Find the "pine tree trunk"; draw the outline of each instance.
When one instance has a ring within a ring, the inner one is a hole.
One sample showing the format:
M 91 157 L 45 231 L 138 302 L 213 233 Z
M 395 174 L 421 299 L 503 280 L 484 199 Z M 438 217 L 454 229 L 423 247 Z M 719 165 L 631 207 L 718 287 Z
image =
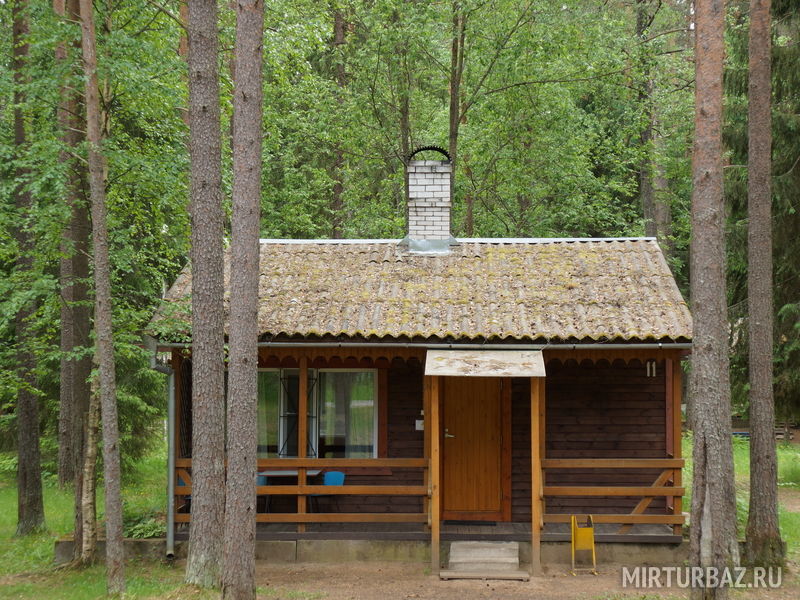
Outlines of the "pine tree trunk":
M 648 80 L 644 85 L 645 91 L 640 94 L 640 100 L 645 106 L 647 113 L 647 124 L 640 133 L 640 143 L 643 154 L 639 171 L 639 189 L 645 228 L 645 236 L 650 237 L 657 237 L 656 212 L 656 192 L 654 184 L 653 143 L 654 131 L 652 115 L 653 108 L 652 103 L 652 81 Z
M 119 438 L 116 393 L 114 347 L 112 321 L 111 273 L 109 257 L 105 188 L 105 161 L 101 151 L 102 134 L 92 0 L 80 0 L 87 122 L 88 162 L 92 225 L 92 247 L 95 289 L 95 323 L 96 353 L 99 370 L 99 388 L 102 429 L 105 499 L 107 587 L 110 594 L 119 594 L 125 591 Z
M 18 514 L 17 535 L 25 535 L 42 529 L 45 525 L 41 476 L 38 397 L 36 392 L 35 363 L 29 320 L 35 309 L 29 301 L 18 310 L 15 319 L 15 327 L 19 381 L 17 394 L 18 468 L 17 474 Z M 25 69 L 28 58 L 28 4 L 23 0 L 14 0 L 12 7 L 12 36 L 13 44 L 12 67 L 14 86 L 14 142 L 17 158 L 21 160 L 26 142 L 25 122 L 22 107 L 25 97 L 21 87 L 26 83 Z M 16 269 L 21 273 L 30 273 L 33 268 L 34 244 L 26 224 L 29 218 L 32 203 L 30 192 L 23 187 L 27 178 L 25 170 L 18 166 L 16 170 L 16 178 L 20 183 L 14 191 L 16 207 L 19 219 L 15 235 L 18 246 L 17 250 Z
M 78 358 L 73 353 L 90 347 L 91 311 L 89 307 L 88 285 L 89 271 L 89 239 L 91 228 L 87 207 L 85 166 L 72 157 L 83 141 L 85 126 L 81 96 L 70 83 L 63 83 L 59 95 L 62 100 L 57 112 L 63 147 L 59 159 L 67 168 L 66 201 L 71 213 L 62 236 L 59 282 L 61 289 L 60 374 L 60 388 L 58 430 L 58 471 L 59 485 L 63 487 L 70 482 L 74 483 L 74 560 L 80 560 L 83 534 L 82 501 L 82 476 L 84 456 L 84 429 L 89 404 L 90 386 L 88 379 L 92 370 L 91 357 L 88 353 Z M 80 22 L 79 0 L 53 0 L 54 12 L 63 19 L 76 24 Z M 63 63 L 70 61 L 69 48 L 62 42 L 56 47 L 56 60 Z M 74 50 L 80 53 L 80 41 L 75 39 Z
M 74 280 L 72 258 L 72 249 L 74 241 L 72 234 L 72 218 L 70 218 L 63 233 L 59 274 L 59 283 L 61 291 L 60 346 L 62 355 L 60 361 L 60 392 L 58 422 L 58 480 L 60 489 L 74 481 L 77 474 L 74 448 L 71 433 L 75 417 L 73 409 L 73 369 L 74 361 L 65 356 L 73 350 L 72 292 Z M 69 143 L 67 136 L 69 131 L 69 114 L 76 112 L 77 106 L 68 90 L 69 86 L 62 83 L 59 92 L 61 100 L 57 112 L 57 118 L 61 133 L 62 142 L 66 147 Z M 68 56 L 66 42 L 58 41 L 55 51 L 56 63 L 66 63 Z M 65 0 L 54 0 L 53 5 L 54 13 L 63 19 L 66 15 L 66 7 Z M 59 159 L 62 164 L 69 165 L 71 158 L 67 150 L 60 151 Z M 65 199 L 68 206 L 72 206 L 76 200 L 68 186 L 68 195 Z M 81 540 L 76 539 L 77 546 Z
M 180 22 L 183 26 L 180 32 L 178 51 L 179 56 L 185 60 L 188 58 L 188 0 L 181 0 L 179 7 L 179 15 L 178 15 Z M 180 111 L 181 117 L 185 125 L 189 126 L 189 110 L 185 107 L 181 107 Z
M 58 108 L 57 115 L 63 146 L 59 159 L 68 168 L 65 203 L 69 206 L 71 214 L 62 237 L 59 280 L 61 289 L 61 318 L 60 347 L 62 354 L 60 366 L 59 437 L 58 478 L 61 487 L 74 481 L 76 485 L 76 501 L 80 499 L 80 474 L 82 469 L 83 441 L 83 427 L 90 394 L 88 378 L 91 371 L 91 356 L 69 357 L 71 353 L 90 346 L 89 334 L 91 326 L 87 280 L 89 276 L 88 259 L 90 227 L 85 191 L 86 187 L 85 168 L 72 157 L 83 141 L 84 122 L 81 117 L 82 109 L 81 96 L 69 82 L 63 82 L 60 91 L 61 102 Z M 80 20 L 78 0 L 53 0 L 54 13 L 66 20 L 77 24 Z M 56 60 L 65 64 L 70 59 L 67 45 L 62 42 L 56 47 Z M 75 40 L 75 50 L 80 52 L 80 42 Z
M 411 85 L 411 76 L 408 63 L 408 40 L 404 40 L 396 46 L 395 51 L 400 68 L 400 75 L 397 80 L 398 90 L 399 143 L 403 168 L 403 182 L 402 207 L 406 226 L 404 231 L 408 232 L 408 220 L 409 180 L 407 166 L 408 159 L 411 152 L 411 121 L 410 117 Z M 393 20 L 396 24 L 400 17 L 393 17 Z
M 229 376 L 227 414 L 227 454 L 228 460 L 224 538 L 223 598 L 235 600 L 255 600 L 255 538 L 257 433 L 258 309 L 260 197 L 261 184 L 262 74 L 264 7 L 262 0 L 239 0 L 236 6 L 237 16 L 235 51 L 234 110 L 235 118 L 233 154 L 233 165 L 229 348 Z
M 100 402 L 95 378 L 92 385 L 89 408 L 84 420 L 85 442 L 85 449 L 82 467 L 80 509 L 81 528 L 82 534 L 80 547 L 76 549 L 78 561 L 84 565 L 94 562 L 97 542 L 96 491 L 97 445 L 99 431 L 100 411 Z
M 405 231 L 408 232 L 408 218 L 409 180 L 407 166 L 408 159 L 411 152 L 410 102 L 410 91 L 407 86 L 407 82 L 403 80 L 399 98 L 399 137 L 403 166 L 403 175 L 404 179 L 403 188 L 402 206 L 404 211 L 406 227 Z
M 672 239 L 672 220 L 671 205 L 669 187 L 669 182 L 665 174 L 664 164 L 656 160 L 653 165 L 654 173 L 654 189 L 655 197 L 654 208 L 655 234 L 658 240 L 660 246 L 666 258 L 670 258 L 674 251 Z M 656 133 L 657 127 L 654 127 L 654 133 L 653 142 L 656 149 L 660 144 L 660 136 Z
M 192 400 L 193 412 L 192 479 L 193 483 L 189 551 L 186 576 L 187 582 L 205 587 L 219 587 L 221 574 L 225 493 L 224 444 L 224 343 L 223 320 L 223 217 L 221 203 L 221 143 L 218 63 L 217 4 L 215 0 L 192 0 L 189 4 L 188 41 L 190 136 L 190 186 L 192 241 Z
M 770 0 L 752 0 L 750 7 L 748 122 L 748 294 L 750 405 L 750 489 L 749 512 L 746 530 L 746 559 L 751 565 L 770 566 L 783 564 L 784 548 L 778 524 L 777 495 L 777 461 L 774 430 L 775 422 L 773 388 L 773 315 L 771 195 L 771 29 Z
M 449 119 L 448 150 L 452 164 L 451 181 L 451 195 L 455 194 L 455 181 L 457 164 L 459 131 L 461 120 L 461 106 L 460 102 L 461 88 L 464 66 L 466 27 L 465 17 L 463 8 L 458 0 L 454 0 L 452 8 L 451 57 L 450 72 Z M 467 223 L 464 234 L 468 237 L 473 235 L 471 224 Z M 471 215 L 472 209 L 470 196 L 467 210 Z
M 690 564 L 695 566 L 723 568 L 738 564 L 738 556 L 730 410 L 730 394 L 725 263 L 722 151 L 722 81 L 724 52 L 723 37 L 725 17 L 723 0 L 707 0 L 696 4 L 696 42 L 695 65 L 696 88 L 695 139 L 693 158 L 691 277 L 691 297 L 694 321 L 694 333 L 691 380 L 691 400 L 694 405 L 692 426 L 694 431 L 692 513 Z M 692 598 L 727 598 L 727 588 L 692 589 Z
M 344 236 L 342 230 L 344 205 L 343 198 L 344 184 L 343 179 L 344 153 L 342 145 L 338 140 L 334 147 L 334 160 L 332 166 L 332 177 L 334 182 L 332 191 L 331 208 L 332 227 L 331 232 L 333 239 L 340 239 Z M 338 90 L 336 97 L 338 105 L 343 109 L 344 100 L 343 95 L 346 84 L 346 77 L 343 47 L 346 43 L 345 31 L 346 23 L 344 13 L 337 7 L 334 11 L 334 26 L 332 48 L 334 59 L 334 75 Z
M 645 124 L 640 133 L 639 140 L 642 156 L 639 168 L 639 191 L 645 228 L 645 235 L 649 237 L 656 237 L 655 214 L 655 191 L 653 183 L 653 150 L 652 146 L 653 130 L 653 84 L 650 61 L 645 54 L 646 50 L 644 44 L 646 33 L 651 23 L 651 13 L 650 0 L 636 0 L 636 37 L 641 47 L 642 57 L 640 61 L 640 66 L 642 70 L 641 79 L 638 83 L 638 100 L 641 108 L 644 112 Z

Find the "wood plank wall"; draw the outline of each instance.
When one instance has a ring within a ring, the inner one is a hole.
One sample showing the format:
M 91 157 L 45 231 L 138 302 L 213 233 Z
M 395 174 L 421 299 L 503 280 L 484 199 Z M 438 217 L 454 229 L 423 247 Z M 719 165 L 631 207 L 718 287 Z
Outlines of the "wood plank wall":
M 661 357 L 657 362 L 656 377 L 648 377 L 644 361 L 600 360 L 596 362 L 552 359 L 547 361 L 546 396 L 546 458 L 666 458 L 665 409 L 665 361 Z M 423 364 L 417 358 L 393 359 L 387 370 L 387 454 L 389 458 L 424 457 L 424 433 L 415 429 L 415 421 L 420 418 L 423 405 Z M 529 522 L 531 517 L 530 384 L 529 379 L 513 379 L 512 384 L 512 521 Z M 545 485 L 651 485 L 660 471 L 563 470 L 546 473 Z M 358 497 L 320 498 L 316 503 L 321 511 L 349 512 L 420 512 L 423 499 L 417 497 Z M 546 513 L 592 512 L 599 513 L 629 512 L 640 498 L 566 497 L 546 499 Z M 356 485 L 424 484 L 419 469 L 370 470 L 353 468 L 347 475 L 346 483 Z M 275 512 L 295 511 L 294 497 L 274 497 L 270 509 Z M 190 368 L 185 361 L 180 372 L 178 395 L 189 394 Z M 190 424 L 186 416 L 179 420 L 180 438 L 190 437 Z M 654 500 L 647 512 L 664 512 L 664 498 Z M 181 455 L 186 456 L 191 449 L 182 447 Z M 183 403 L 179 397 L 179 412 Z
M 666 458 L 665 407 L 665 360 L 656 360 L 656 377 L 648 377 L 644 361 L 602 360 L 596 362 L 552 359 L 547 361 L 546 396 L 546 458 Z M 529 380 L 514 380 L 512 389 L 513 435 L 512 461 L 513 489 L 512 520 L 517 521 L 530 521 L 530 407 Z M 661 471 L 654 470 L 576 470 L 547 471 L 545 485 L 651 485 Z M 612 497 L 578 497 L 545 498 L 546 513 L 575 513 L 582 512 L 609 513 L 630 512 L 640 498 Z M 665 512 L 664 498 L 654 500 L 647 512 Z

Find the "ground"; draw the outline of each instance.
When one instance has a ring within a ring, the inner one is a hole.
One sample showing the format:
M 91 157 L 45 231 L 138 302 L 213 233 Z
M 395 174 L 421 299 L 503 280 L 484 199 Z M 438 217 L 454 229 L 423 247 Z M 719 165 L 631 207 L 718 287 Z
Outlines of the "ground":
M 800 489 L 796 488 L 780 488 L 778 492 L 779 504 L 783 507 L 785 511 L 792 513 L 800 513 Z
M 441 581 L 421 565 L 406 563 L 350 563 L 346 564 L 309 564 L 285 566 L 258 565 L 257 574 L 260 600 L 274 599 L 339 600 L 400 600 L 407 599 L 430 600 L 514 599 L 561 600 L 649 600 L 659 598 L 687 598 L 686 591 L 647 590 L 625 589 L 621 588 L 621 571 L 615 567 L 601 568 L 598 577 L 587 573 L 572 577 L 566 569 L 555 569 L 545 576 L 534 578 L 528 582 L 459 580 Z M 800 595 L 800 582 L 795 579 L 779 589 L 735 592 L 731 598 L 745 600 L 796 600 Z M 184 589 L 180 592 L 152 598 L 175 600 L 194 597 L 204 598 L 205 594 Z
M 622 589 L 620 568 L 600 565 L 599 575 L 583 574 L 571 576 L 566 568 L 553 568 L 545 575 L 526 582 L 461 580 L 441 581 L 420 563 L 371 563 L 270 565 L 260 562 L 257 567 L 258 599 L 263 600 L 463 600 L 501 599 L 518 600 L 636 600 L 683 599 L 689 597 L 685 590 Z M 31 574 L 16 574 L 0 578 L 0 598 L 34 598 L 51 600 L 104 597 L 104 575 L 100 567 L 93 567 L 83 572 L 68 571 Z M 146 563 L 128 565 L 128 585 L 130 596 L 152 600 L 216 600 L 220 594 L 180 585 L 185 569 L 185 561 L 179 561 L 171 566 Z M 800 580 L 796 576 L 800 564 L 793 562 L 784 576 L 784 583 L 780 589 L 734 591 L 731 600 L 797 600 L 800 596 Z

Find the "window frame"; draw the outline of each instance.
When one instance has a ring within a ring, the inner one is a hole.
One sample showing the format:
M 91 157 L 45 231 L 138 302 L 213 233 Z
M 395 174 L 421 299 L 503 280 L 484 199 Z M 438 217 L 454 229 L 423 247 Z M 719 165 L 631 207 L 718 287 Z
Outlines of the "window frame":
M 284 372 L 297 371 L 299 380 L 299 371 L 298 367 L 290 368 L 259 367 L 258 372 L 266 372 L 277 373 L 279 378 L 278 419 L 278 429 L 277 452 L 273 458 L 297 458 L 297 456 L 281 455 L 281 449 L 284 445 L 286 438 L 286 420 L 280 417 L 286 413 L 287 399 L 287 390 L 283 383 Z M 319 402 L 318 398 L 319 392 L 317 383 L 314 384 L 309 402 L 310 425 L 308 429 L 308 437 L 314 452 L 313 458 L 318 454 L 318 442 L 319 422 L 318 408 Z M 309 380 L 318 376 L 318 369 L 308 369 Z
M 371 458 L 381 458 L 380 446 L 382 421 L 380 417 L 382 412 L 387 409 L 381 405 L 383 395 L 381 388 L 385 384 L 379 368 L 327 368 L 308 368 L 309 379 L 316 379 L 309 402 L 309 412 L 313 417 L 308 428 L 309 440 L 314 451 L 314 457 L 319 458 L 319 442 L 321 414 L 320 409 L 321 397 L 320 374 L 325 373 L 372 373 L 374 381 L 373 402 L 373 431 L 372 442 L 373 448 Z M 298 367 L 283 368 L 279 367 L 258 367 L 258 373 L 264 372 L 277 373 L 279 378 L 280 394 L 278 401 L 278 435 L 276 456 L 269 458 L 296 458 L 288 456 L 280 456 L 280 450 L 285 441 L 286 429 L 285 420 L 281 418 L 286 406 L 287 394 L 282 380 L 286 371 L 299 371 Z M 388 424 L 386 435 L 388 435 Z
M 380 369 L 374 368 L 320 368 L 316 370 L 318 375 L 322 373 L 372 373 L 374 381 L 373 398 L 373 430 L 372 443 L 373 449 L 370 458 L 379 458 L 379 448 L 378 448 L 380 436 L 379 405 L 381 395 L 379 389 L 381 384 Z M 316 387 L 317 417 L 317 454 L 319 450 L 319 433 L 321 417 L 321 413 L 319 405 L 321 402 L 321 387 L 318 380 Z

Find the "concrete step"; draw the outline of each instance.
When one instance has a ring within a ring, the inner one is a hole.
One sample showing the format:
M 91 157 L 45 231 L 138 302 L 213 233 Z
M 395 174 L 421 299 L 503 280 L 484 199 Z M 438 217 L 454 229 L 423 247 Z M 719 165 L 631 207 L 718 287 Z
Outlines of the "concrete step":
M 498 580 L 507 580 L 530 581 L 530 576 L 528 572 L 519 570 L 515 571 L 482 571 L 484 572 L 472 571 L 442 570 L 439 575 L 440 579 L 444 580 L 461 579 Z
M 462 541 L 460 542 L 452 542 L 450 548 L 449 571 L 469 572 L 474 573 L 495 572 L 519 572 L 519 542 L 478 542 Z

